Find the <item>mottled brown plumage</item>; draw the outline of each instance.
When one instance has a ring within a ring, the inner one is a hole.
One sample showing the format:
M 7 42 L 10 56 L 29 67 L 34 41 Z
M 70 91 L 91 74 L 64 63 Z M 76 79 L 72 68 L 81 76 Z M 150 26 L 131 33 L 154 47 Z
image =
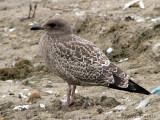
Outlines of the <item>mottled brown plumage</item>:
M 70 24 L 64 19 L 62 18 L 53 18 L 49 20 L 46 23 L 41 26 L 35 26 L 30 29 L 33 30 L 37 30 L 42 29 L 47 31 L 41 38 L 39 43 L 40 45 L 40 52 L 46 63 L 53 73 L 60 77 L 65 81 L 67 82 L 69 86 L 68 97 L 67 105 L 68 105 L 74 101 L 74 92 L 76 88 L 77 85 L 82 86 L 102 86 L 134 92 L 142 93 L 146 94 L 150 94 L 148 91 L 141 87 L 131 81 L 129 75 L 128 75 L 118 67 L 115 64 L 111 63 L 105 54 L 91 42 L 90 42 L 79 37 L 73 34 L 72 31 Z M 72 86 L 73 84 L 72 100 L 70 103 L 71 84 Z

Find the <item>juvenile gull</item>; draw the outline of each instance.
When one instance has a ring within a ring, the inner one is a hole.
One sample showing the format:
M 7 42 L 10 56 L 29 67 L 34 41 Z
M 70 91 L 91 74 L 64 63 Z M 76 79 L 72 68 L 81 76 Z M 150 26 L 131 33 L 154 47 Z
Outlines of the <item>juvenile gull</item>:
M 145 94 L 149 95 L 151 93 L 150 92 L 133 82 L 127 74 L 117 66 L 111 62 L 110 61 L 104 53 L 91 42 L 88 41 L 77 36 L 72 33 L 72 29 L 69 23 L 65 19 L 61 18 L 53 18 L 51 19 L 50 19 L 45 23 L 41 26 L 34 26 L 30 29 L 33 30 L 45 30 L 46 32 L 41 38 L 39 43 L 40 47 L 40 52 L 46 63 L 53 73 L 60 77 L 65 81 L 68 83 L 68 87 L 69 87 L 67 94 L 67 106 L 68 106 L 74 103 L 74 98 L 76 86 L 101 86 L 122 90 L 132 92 Z M 72 85 L 74 87 L 71 89 Z M 70 99 L 70 95 L 71 97 L 71 102 Z

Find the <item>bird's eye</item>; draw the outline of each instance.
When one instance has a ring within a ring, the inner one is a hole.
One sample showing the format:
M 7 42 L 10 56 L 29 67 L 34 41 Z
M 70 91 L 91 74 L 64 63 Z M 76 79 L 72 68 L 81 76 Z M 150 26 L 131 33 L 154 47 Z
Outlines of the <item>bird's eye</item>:
M 53 23 L 49 24 L 48 25 L 53 28 L 54 27 L 57 25 Z

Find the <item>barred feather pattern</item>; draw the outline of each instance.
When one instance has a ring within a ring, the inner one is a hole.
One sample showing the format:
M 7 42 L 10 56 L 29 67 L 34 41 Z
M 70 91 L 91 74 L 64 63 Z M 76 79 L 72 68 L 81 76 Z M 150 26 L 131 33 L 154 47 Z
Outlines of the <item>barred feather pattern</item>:
M 121 80 L 121 81 L 118 86 L 119 87 L 127 88 L 128 84 L 129 76 L 123 71 L 118 67 L 109 61 L 109 60 L 105 54 L 91 42 L 90 42 L 79 37 L 73 34 L 63 35 L 59 35 L 58 33 L 54 34 L 47 32 L 41 37 L 40 42 L 40 52 L 46 63 L 53 73 L 60 77 L 68 83 L 72 85 L 89 86 L 105 86 L 110 84 L 114 84 L 115 80 L 114 82 L 113 74 L 117 75 Z

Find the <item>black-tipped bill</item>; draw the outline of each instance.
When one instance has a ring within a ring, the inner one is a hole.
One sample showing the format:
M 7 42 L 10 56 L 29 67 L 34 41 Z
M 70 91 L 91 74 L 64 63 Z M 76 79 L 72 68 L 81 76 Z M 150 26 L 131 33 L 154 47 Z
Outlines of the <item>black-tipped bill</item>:
M 29 30 L 42 30 L 44 29 L 40 26 L 34 26 Z

